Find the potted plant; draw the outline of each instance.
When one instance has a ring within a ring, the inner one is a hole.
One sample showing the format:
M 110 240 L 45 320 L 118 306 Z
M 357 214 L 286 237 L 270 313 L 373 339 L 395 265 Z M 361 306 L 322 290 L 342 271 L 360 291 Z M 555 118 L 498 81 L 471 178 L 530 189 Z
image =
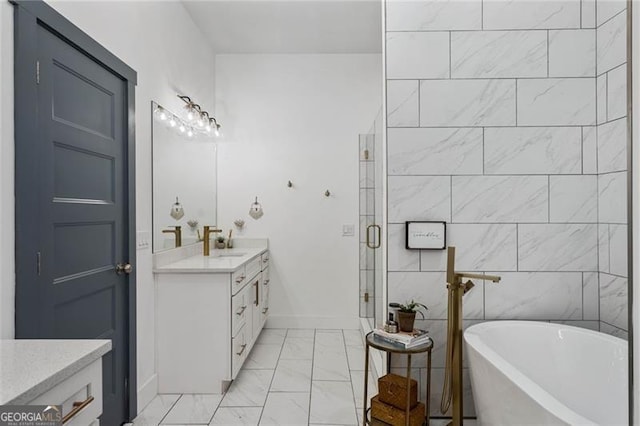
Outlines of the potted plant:
M 226 246 L 225 239 L 223 236 L 219 236 L 216 238 L 215 247 L 218 249 L 224 249 Z
M 425 316 L 421 309 L 428 310 L 427 306 L 421 303 L 416 302 L 412 299 L 411 301 L 404 304 L 400 304 L 397 311 L 398 323 L 400 331 L 411 332 L 414 330 L 414 324 L 417 311 L 424 320 Z

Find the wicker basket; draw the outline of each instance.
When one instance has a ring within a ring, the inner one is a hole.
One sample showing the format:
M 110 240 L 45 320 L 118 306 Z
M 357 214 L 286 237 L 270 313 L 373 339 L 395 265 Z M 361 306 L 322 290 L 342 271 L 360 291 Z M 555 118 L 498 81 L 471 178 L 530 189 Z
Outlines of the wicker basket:
M 378 420 L 393 426 L 405 426 L 406 412 L 391 405 L 381 402 L 377 396 L 371 399 L 371 418 Z M 425 405 L 422 403 L 418 403 L 410 412 L 410 426 L 422 426 L 425 420 Z

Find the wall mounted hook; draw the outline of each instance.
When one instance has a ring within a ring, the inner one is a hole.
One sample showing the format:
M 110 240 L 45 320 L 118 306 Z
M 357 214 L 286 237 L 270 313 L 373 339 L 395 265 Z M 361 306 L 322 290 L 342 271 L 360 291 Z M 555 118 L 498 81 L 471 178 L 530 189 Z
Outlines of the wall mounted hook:
M 292 188 L 293 186 L 293 184 L 291 180 L 289 180 L 287 184 L 288 189 L 289 188 Z
M 330 197 L 331 194 L 329 190 L 326 190 L 324 194 L 325 196 L 326 197 Z

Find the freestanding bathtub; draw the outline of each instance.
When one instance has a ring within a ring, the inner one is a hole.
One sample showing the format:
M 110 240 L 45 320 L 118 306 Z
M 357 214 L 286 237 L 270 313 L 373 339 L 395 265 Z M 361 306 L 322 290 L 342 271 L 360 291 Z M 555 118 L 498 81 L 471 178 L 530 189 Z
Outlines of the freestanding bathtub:
M 560 425 L 628 425 L 628 347 L 626 341 L 601 333 L 576 327 L 539 322 L 519 321 L 497 321 L 478 324 L 467 329 L 464 335 L 478 422 L 481 426 Z

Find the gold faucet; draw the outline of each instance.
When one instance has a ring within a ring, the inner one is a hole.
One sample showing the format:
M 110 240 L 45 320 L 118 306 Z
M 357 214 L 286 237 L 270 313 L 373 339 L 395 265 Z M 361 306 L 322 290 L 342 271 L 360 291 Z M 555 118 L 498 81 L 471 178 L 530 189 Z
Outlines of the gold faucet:
M 210 242 L 211 234 L 215 233 L 219 233 L 223 231 L 219 229 L 217 229 L 214 225 L 213 227 L 209 226 L 204 226 L 203 247 L 203 255 L 206 256 L 210 256 Z
M 181 247 L 182 245 L 182 235 L 181 226 L 174 226 L 175 229 L 173 229 L 163 230 L 162 233 L 173 233 L 175 236 L 175 247 Z
M 463 322 L 462 301 L 463 295 L 469 291 L 474 285 L 471 279 L 487 280 L 497 283 L 501 280 L 501 276 L 459 272 L 455 272 L 455 247 L 448 247 L 447 256 L 447 278 L 448 300 L 447 339 L 445 374 L 440 410 L 444 415 L 452 404 L 452 420 L 447 426 L 462 426 L 463 422 L 463 384 L 462 380 L 463 368 L 462 358 L 463 350 Z

